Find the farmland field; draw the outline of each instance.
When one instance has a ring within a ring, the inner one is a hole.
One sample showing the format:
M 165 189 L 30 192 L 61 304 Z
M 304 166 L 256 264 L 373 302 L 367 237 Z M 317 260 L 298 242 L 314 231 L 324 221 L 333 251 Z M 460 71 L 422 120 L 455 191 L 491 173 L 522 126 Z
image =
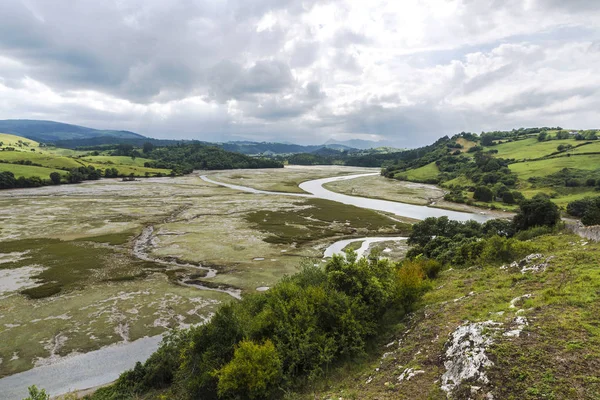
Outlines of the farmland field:
M 578 155 L 580 156 L 566 157 L 560 157 L 534 161 L 529 161 L 512 164 L 508 167 L 520 177 L 518 178 L 525 180 L 531 177 L 540 176 L 546 176 L 559 171 L 565 168 L 569 168 L 587 170 L 595 170 L 600 168 L 599 157 L 598 155 Z

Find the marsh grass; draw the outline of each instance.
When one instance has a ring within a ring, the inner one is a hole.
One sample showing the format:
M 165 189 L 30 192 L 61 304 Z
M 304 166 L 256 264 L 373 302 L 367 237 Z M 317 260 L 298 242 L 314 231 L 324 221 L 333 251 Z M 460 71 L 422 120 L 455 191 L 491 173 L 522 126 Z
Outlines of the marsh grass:
M 268 243 L 279 244 L 304 243 L 329 237 L 344 235 L 351 235 L 360 230 L 364 232 L 407 233 L 410 225 L 394 221 L 387 217 L 371 210 L 341 204 L 331 201 L 320 199 L 310 199 L 300 202 L 294 203 L 295 206 L 303 206 L 303 208 L 291 211 L 282 210 L 276 211 L 269 211 L 263 210 L 250 213 L 246 216 L 246 220 L 253 225 L 253 228 L 270 235 L 263 240 Z

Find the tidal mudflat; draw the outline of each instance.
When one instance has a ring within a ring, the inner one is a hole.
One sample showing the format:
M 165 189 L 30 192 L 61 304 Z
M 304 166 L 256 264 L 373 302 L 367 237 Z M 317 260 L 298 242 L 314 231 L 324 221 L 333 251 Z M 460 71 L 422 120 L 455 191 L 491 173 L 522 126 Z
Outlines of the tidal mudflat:
M 205 182 L 196 175 L 176 178 L 151 178 L 133 182 L 105 180 L 74 185 L 0 191 L 0 276 L 6 277 L 0 298 L 0 376 L 10 375 L 37 366 L 50 364 L 72 354 L 88 352 L 112 344 L 159 334 L 170 328 L 202 323 L 224 302 L 234 301 L 233 293 L 254 293 L 257 289 L 270 286 L 285 274 L 294 272 L 303 258 L 320 258 L 328 245 L 343 238 L 390 235 L 401 236 L 407 232 L 407 225 L 381 213 L 320 199 L 248 194 Z M 216 172 L 208 175 L 218 180 L 227 176 L 235 183 L 254 175 L 261 188 L 275 190 L 274 186 L 291 187 L 299 182 L 328 176 L 372 172 L 363 168 L 318 168 Z

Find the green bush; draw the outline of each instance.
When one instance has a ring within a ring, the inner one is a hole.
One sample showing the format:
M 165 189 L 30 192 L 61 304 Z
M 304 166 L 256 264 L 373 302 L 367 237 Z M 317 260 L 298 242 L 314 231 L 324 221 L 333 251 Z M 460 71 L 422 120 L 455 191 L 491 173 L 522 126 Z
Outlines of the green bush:
M 476 200 L 487 202 L 488 202 L 492 201 L 494 196 L 493 193 L 490 188 L 489 188 L 485 186 L 478 186 L 475 190 L 473 197 Z
M 177 334 L 171 339 L 166 339 L 160 349 L 148 361 L 121 375 L 115 386 L 101 389 L 94 394 L 93 399 L 111 400 L 144 397 L 145 393 L 169 388 L 168 397 L 190 399 L 245 398 L 265 398 L 281 396 L 283 391 L 309 384 L 322 377 L 334 362 L 355 357 L 364 353 L 368 339 L 376 335 L 382 318 L 390 310 L 401 316 L 428 287 L 427 277 L 434 277 L 442 267 L 439 262 L 424 259 L 397 264 L 375 257 L 357 259 L 354 253 L 346 257 L 335 256 L 322 268 L 316 268 L 310 263 L 305 264 L 299 273 L 284 278 L 267 292 L 246 296 L 242 301 L 221 307 L 209 323 Z
M 516 231 L 522 231 L 537 226 L 547 226 L 552 227 L 556 225 L 560 219 L 560 212 L 557 206 L 546 196 L 538 194 L 531 199 L 522 201 L 519 206 L 519 210 L 513 220 Z
M 51 398 L 50 397 L 44 389 L 39 389 L 34 385 L 29 387 L 28 388 L 29 397 L 28 397 L 23 400 L 48 400 Z
M 218 379 L 218 395 L 223 398 L 244 399 L 268 399 L 273 397 L 281 378 L 281 361 L 274 345 L 269 339 L 261 345 L 245 339 L 236 346 L 233 358 L 229 363 L 216 372 Z

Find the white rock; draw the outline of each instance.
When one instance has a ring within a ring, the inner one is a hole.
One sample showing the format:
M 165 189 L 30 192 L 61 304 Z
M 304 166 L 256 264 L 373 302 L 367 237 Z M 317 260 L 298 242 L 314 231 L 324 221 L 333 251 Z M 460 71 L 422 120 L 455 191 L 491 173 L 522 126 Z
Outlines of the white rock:
M 527 299 L 532 297 L 532 294 L 526 294 L 515 298 L 511 300 L 509 304 L 509 308 L 514 309 L 516 309 L 516 303 L 522 300 Z
M 408 368 L 403 371 L 401 375 L 397 378 L 399 382 L 401 382 L 405 380 L 408 381 L 418 374 L 422 374 L 426 372 L 423 370 L 416 370 L 412 368 Z
M 485 373 L 485 368 L 494 365 L 485 353 L 486 349 L 494 342 L 491 336 L 491 331 L 501 324 L 491 321 L 487 321 L 476 323 L 467 323 L 458 327 L 452 334 L 447 346 L 444 364 L 446 371 L 442 376 L 442 383 L 441 387 L 448 395 L 462 382 L 466 380 L 476 381 L 485 384 L 490 382 Z

